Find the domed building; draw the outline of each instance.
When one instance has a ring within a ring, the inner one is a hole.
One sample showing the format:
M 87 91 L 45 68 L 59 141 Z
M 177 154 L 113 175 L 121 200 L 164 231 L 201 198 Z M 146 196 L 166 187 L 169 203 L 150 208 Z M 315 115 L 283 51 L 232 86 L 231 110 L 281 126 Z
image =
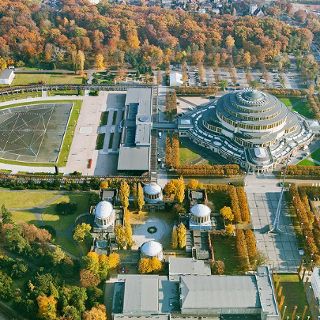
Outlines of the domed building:
M 207 205 L 203 204 L 195 204 L 195 205 L 191 207 L 189 217 L 189 228 L 192 230 L 211 230 L 212 228 L 211 215 L 211 210 Z
M 140 247 L 140 251 L 141 257 L 145 257 L 150 258 L 155 257 L 159 259 L 161 262 L 163 259 L 163 248 L 161 244 L 160 243 L 153 240 L 141 244 L 143 245 Z
M 264 172 L 270 171 L 278 164 L 311 142 L 313 134 L 307 122 L 303 117 L 287 108 L 281 101 L 271 94 L 252 89 L 245 89 L 226 94 L 209 106 L 197 109 L 188 115 L 188 119 L 179 119 L 179 132 L 181 136 L 187 136 L 196 143 L 218 153 L 225 158 L 240 165 L 248 171 Z
M 107 229 L 111 227 L 113 228 L 114 223 L 115 219 L 115 212 L 113 207 L 111 203 L 107 201 L 102 201 L 97 204 L 97 205 L 94 210 L 94 221 L 98 228 Z
M 161 188 L 157 183 L 153 182 L 149 183 L 151 184 L 146 184 L 143 188 L 144 197 L 146 202 L 149 203 L 157 203 L 163 200 L 162 190 Z

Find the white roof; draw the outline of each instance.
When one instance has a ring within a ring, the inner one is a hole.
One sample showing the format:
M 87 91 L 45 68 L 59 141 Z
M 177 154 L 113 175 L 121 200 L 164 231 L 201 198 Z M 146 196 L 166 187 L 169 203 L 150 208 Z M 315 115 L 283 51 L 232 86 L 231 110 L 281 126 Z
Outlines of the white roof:
M 146 256 L 152 257 L 156 256 L 160 253 L 162 252 L 162 245 L 158 242 L 152 240 L 147 242 L 146 242 L 142 245 L 140 249 L 142 254 L 143 254 Z
M 113 207 L 111 203 L 107 201 L 102 201 L 98 203 L 95 209 L 95 217 L 102 219 L 105 219 L 109 217 L 113 212 Z
M 254 152 L 256 157 L 259 158 L 263 158 L 267 157 L 267 153 L 265 148 L 259 147 L 255 148 L 254 147 Z
M 145 185 L 143 189 L 145 194 L 152 195 L 156 195 L 160 193 L 161 193 L 161 188 L 157 183 L 151 182 L 153 183 L 147 184 Z
M 209 216 L 211 214 L 211 210 L 207 205 L 201 204 L 196 204 L 190 210 L 192 215 L 198 217 L 202 217 Z

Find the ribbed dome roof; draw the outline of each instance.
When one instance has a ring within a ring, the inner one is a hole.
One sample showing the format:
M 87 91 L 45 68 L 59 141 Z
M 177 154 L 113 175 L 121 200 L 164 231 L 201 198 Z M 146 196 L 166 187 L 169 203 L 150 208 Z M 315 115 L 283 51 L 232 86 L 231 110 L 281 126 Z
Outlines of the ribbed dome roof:
M 143 189 L 145 194 L 152 195 L 156 195 L 160 193 L 161 193 L 161 187 L 157 184 L 153 182 L 149 184 L 146 184 Z
M 207 205 L 201 204 L 197 204 L 193 206 L 190 211 L 191 211 L 191 214 L 196 217 L 205 217 L 210 215 L 211 214 L 211 210 Z
M 107 218 L 111 215 L 113 211 L 113 207 L 111 203 L 107 201 L 102 201 L 98 203 L 95 209 L 95 217 L 102 219 L 106 219 Z
M 147 242 L 146 242 L 142 245 L 140 249 L 142 254 L 146 256 L 153 257 L 158 256 L 162 251 L 162 245 L 158 242 L 152 240 Z

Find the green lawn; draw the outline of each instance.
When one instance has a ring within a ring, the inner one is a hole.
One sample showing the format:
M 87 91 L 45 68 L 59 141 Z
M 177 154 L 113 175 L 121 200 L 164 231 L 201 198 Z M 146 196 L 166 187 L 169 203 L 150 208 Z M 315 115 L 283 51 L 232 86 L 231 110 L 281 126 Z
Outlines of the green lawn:
M 194 152 L 190 149 L 180 144 L 179 152 L 180 160 L 180 164 L 183 165 L 191 164 L 196 161 L 202 159 L 202 157 L 198 154 Z
M 236 255 L 236 250 L 235 237 L 230 237 L 218 235 L 212 235 L 212 243 L 214 251 L 214 256 L 215 260 L 221 260 L 224 262 L 225 266 L 225 274 L 237 274 L 241 273 L 240 263 Z
M 71 253 L 77 255 L 82 253 L 81 249 L 72 238 L 72 228 L 75 220 L 78 215 L 88 212 L 90 192 L 66 192 L 39 190 L 33 191 L 29 190 L 15 191 L 2 190 L 0 192 L 0 205 L 5 204 L 6 207 L 12 212 L 14 221 L 18 223 L 26 222 L 38 225 L 42 224 L 54 227 L 57 232 L 55 242 Z M 74 214 L 65 216 L 57 215 L 55 211 L 55 205 L 58 203 L 63 201 L 77 203 L 77 210 Z M 41 217 L 42 221 L 37 220 Z
M 308 103 L 305 98 L 297 97 L 279 97 L 279 98 L 286 106 L 304 116 L 308 118 L 313 119 L 315 118 L 315 115 L 313 111 L 310 107 Z
M 82 105 L 82 101 L 77 100 L 72 102 L 74 103 L 69 120 L 67 129 L 64 138 L 62 146 L 60 151 L 58 160 L 57 164 L 60 168 L 66 165 L 71 145 L 73 138 L 74 133 L 79 116 L 81 107 Z
M 299 279 L 298 274 L 278 274 L 274 276 L 274 282 L 279 278 L 280 284 L 283 288 L 283 295 L 285 296 L 285 300 L 284 304 L 287 308 L 285 315 L 291 317 L 295 305 L 298 307 L 296 315 L 301 317 L 304 309 L 305 305 L 308 305 L 304 289 L 303 283 Z M 306 319 L 309 314 L 308 310 L 305 319 Z
M 312 153 L 311 154 L 308 158 L 304 159 L 298 163 L 298 165 L 303 166 L 318 166 L 320 165 L 312 160 L 314 160 L 320 162 L 320 149 L 318 149 Z
M 26 85 L 42 83 L 49 84 L 81 84 L 82 82 L 82 77 L 78 75 L 70 74 L 49 74 L 36 73 L 32 74 L 16 74 L 15 78 L 12 84 L 12 86 Z
M 21 92 L 23 93 L 18 93 L 7 95 L 1 95 L 0 98 L 0 102 L 4 102 L 9 101 L 22 99 L 29 98 L 40 97 L 42 96 L 42 92 Z

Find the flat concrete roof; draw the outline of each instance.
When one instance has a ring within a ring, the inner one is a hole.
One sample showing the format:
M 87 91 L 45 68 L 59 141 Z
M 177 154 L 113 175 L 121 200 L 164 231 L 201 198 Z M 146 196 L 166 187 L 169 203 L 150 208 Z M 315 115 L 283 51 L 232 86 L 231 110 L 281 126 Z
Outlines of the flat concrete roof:
M 148 171 L 150 166 L 150 147 L 121 147 L 119 151 L 118 166 L 118 170 L 120 171 L 131 170 L 144 171 Z
M 211 270 L 209 264 L 202 260 L 196 260 L 192 258 L 180 258 L 170 257 L 169 260 L 169 275 L 170 279 L 177 279 L 178 281 L 179 275 L 211 275 Z
M 242 309 L 253 308 L 261 309 L 255 276 L 203 276 L 189 275 L 187 276 L 181 276 L 180 285 L 181 312 L 186 314 L 190 310 L 224 309 L 233 309 L 238 308 Z

